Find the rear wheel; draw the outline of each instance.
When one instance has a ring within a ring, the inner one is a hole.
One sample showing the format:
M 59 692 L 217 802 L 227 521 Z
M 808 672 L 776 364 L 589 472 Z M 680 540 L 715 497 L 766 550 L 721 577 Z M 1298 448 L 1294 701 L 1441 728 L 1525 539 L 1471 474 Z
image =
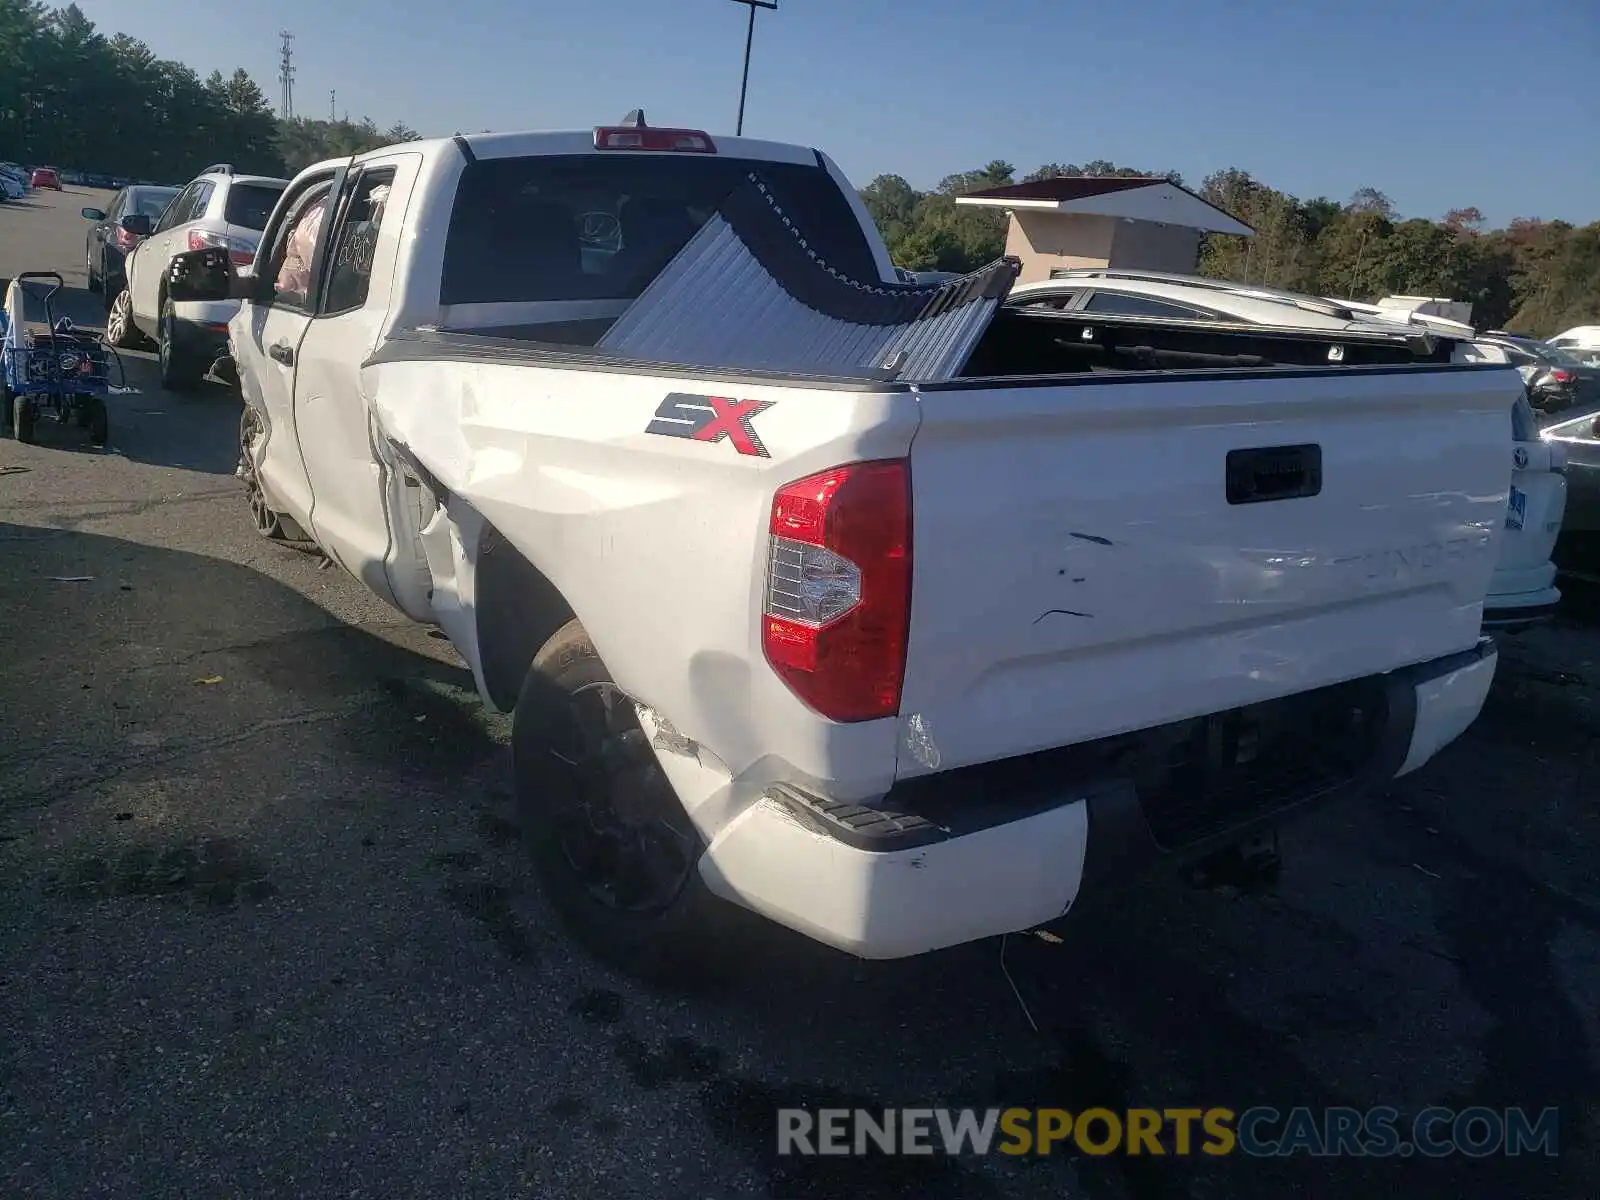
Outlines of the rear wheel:
M 286 536 L 280 517 L 269 507 L 258 479 L 255 462 L 255 453 L 263 432 L 261 418 L 256 409 L 246 403 L 241 416 L 239 437 L 240 455 L 237 473 L 245 487 L 247 502 L 253 526 L 258 534 L 272 540 L 281 540 Z
M 597 956 L 630 973 L 657 977 L 675 969 L 703 966 L 732 910 L 709 891 L 696 868 L 704 847 L 655 757 L 631 699 L 614 683 L 580 622 L 572 619 L 539 650 L 527 675 L 513 715 L 513 752 L 517 798 L 525 842 L 553 907 Z
M 164 299 L 158 329 L 158 351 L 161 383 L 164 388 L 174 391 L 185 391 L 195 389 L 204 377 L 206 364 L 200 362 L 177 344 L 177 321 L 172 301 Z
M 11 396 L 10 417 L 13 435 L 19 442 L 30 443 L 35 440 L 35 424 L 36 412 L 32 397 L 24 392 Z
M 103 397 L 96 395 L 86 395 L 81 397 L 78 412 L 78 421 L 88 429 L 91 443 L 97 446 L 103 446 L 107 444 L 109 436 L 109 424 L 107 406 Z
M 131 294 L 125 285 L 112 300 L 108 314 L 105 337 L 108 343 L 119 349 L 136 348 L 143 340 L 133 321 Z

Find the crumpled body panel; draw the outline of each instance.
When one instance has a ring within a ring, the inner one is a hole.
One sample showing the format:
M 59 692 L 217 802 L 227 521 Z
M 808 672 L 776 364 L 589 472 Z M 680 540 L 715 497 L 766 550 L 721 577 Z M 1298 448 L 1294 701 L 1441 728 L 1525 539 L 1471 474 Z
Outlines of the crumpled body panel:
M 957 376 L 1016 279 L 1020 264 L 1004 258 L 967 276 L 929 286 L 868 283 L 847 278 L 821 260 L 760 178 L 752 173 L 597 343 L 600 349 L 631 359 L 914 382 L 938 382 Z

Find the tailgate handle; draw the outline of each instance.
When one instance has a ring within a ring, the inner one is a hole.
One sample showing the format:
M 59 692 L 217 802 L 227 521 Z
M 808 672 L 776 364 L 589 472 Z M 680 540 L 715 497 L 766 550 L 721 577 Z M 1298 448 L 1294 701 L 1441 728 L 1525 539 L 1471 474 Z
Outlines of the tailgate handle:
M 1319 495 L 1322 485 L 1322 452 L 1319 444 L 1236 449 L 1229 452 L 1226 461 L 1226 501 L 1231 505 L 1275 501 Z

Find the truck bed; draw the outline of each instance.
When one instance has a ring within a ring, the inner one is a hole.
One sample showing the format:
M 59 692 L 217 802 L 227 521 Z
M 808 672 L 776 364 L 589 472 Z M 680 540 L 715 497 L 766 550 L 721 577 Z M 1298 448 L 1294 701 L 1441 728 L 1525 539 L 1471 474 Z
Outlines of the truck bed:
M 1452 342 L 1418 332 L 1341 331 L 1336 335 L 1297 328 L 1070 313 L 1022 302 L 1005 306 L 1021 263 L 1005 257 L 967 275 L 930 285 L 853 279 L 822 258 L 799 221 L 786 212 L 758 172 L 752 171 L 633 301 L 584 301 L 582 312 L 548 305 L 526 307 L 527 321 L 463 330 L 472 334 L 594 350 L 615 360 L 915 383 L 934 383 L 960 376 L 1011 378 L 1103 371 L 1450 362 Z

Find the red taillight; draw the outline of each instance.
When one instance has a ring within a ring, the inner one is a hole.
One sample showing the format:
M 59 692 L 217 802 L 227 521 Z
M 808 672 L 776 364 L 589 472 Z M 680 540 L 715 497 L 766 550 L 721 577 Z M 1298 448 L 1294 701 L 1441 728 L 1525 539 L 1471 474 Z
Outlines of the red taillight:
M 1572 381 L 1574 377 L 1571 371 L 1560 369 L 1556 369 L 1551 372 L 1552 378 L 1559 383 L 1567 383 Z
M 768 578 L 763 616 L 763 647 L 769 663 L 795 694 L 823 716 L 849 723 L 895 715 L 899 709 L 909 618 L 912 555 L 909 465 L 904 459 L 847 464 L 786 485 L 777 492 L 771 509 Z
M 230 261 L 236 266 L 248 266 L 254 262 L 254 250 L 240 240 L 226 235 L 204 230 L 191 229 L 187 236 L 188 249 L 192 251 L 214 247 L 226 247 L 229 251 Z
M 597 127 L 594 131 L 594 149 L 669 151 L 693 153 L 716 153 L 715 145 L 707 133 L 695 130 L 642 127 Z

